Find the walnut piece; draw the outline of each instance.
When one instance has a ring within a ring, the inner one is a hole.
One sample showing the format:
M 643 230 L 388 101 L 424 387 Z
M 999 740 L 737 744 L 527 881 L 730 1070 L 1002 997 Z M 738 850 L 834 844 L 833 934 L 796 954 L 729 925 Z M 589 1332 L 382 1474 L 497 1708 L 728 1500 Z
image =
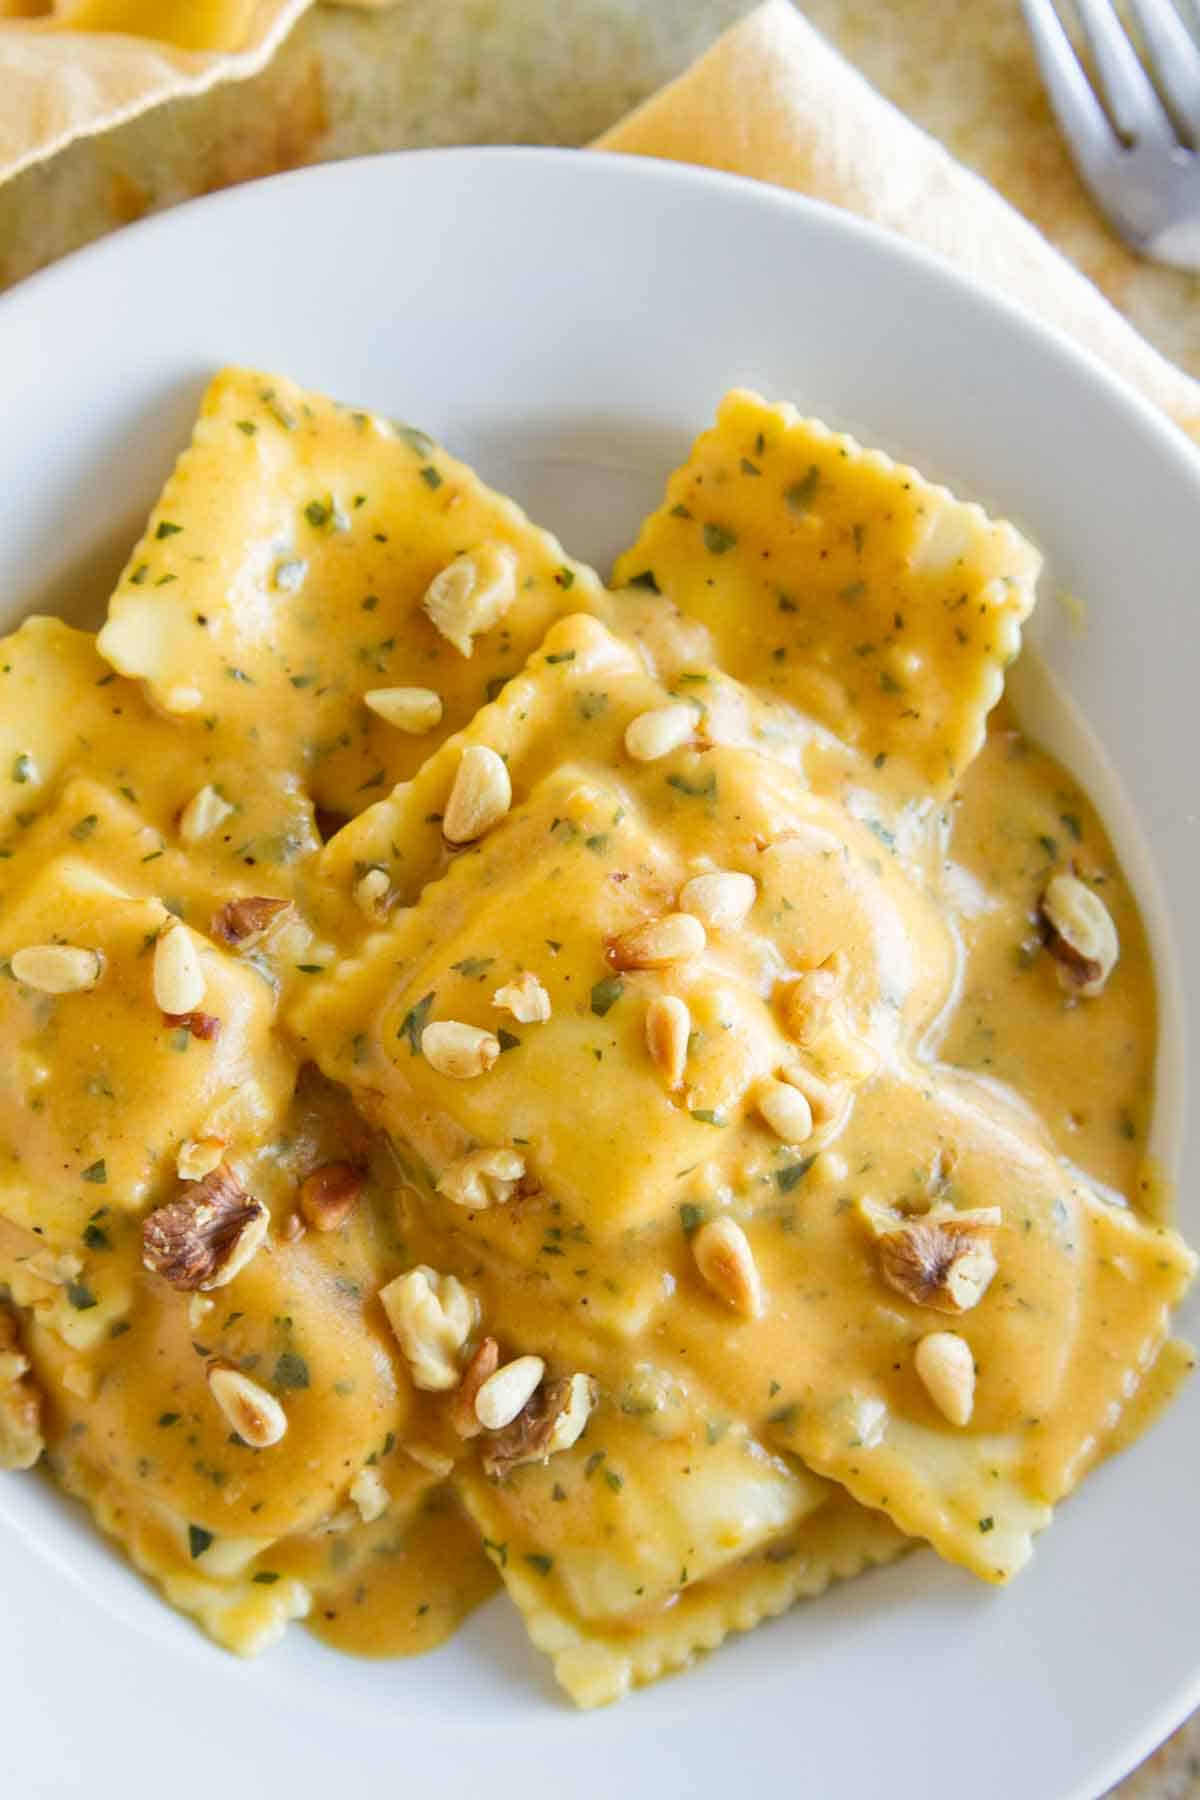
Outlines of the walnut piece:
M 0 1303 L 0 1469 L 28 1469 L 37 1462 L 44 1448 L 40 1425 L 41 1402 L 39 1393 L 29 1374 L 29 1363 L 20 1348 L 15 1316 L 9 1307 Z
M 1045 932 L 1047 949 L 1058 963 L 1061 984 L 1088 998 L 1101 992 L 1118 961 L 1120 948 L 1117 930 L 1105 904 L 1093 890 L 1072 874 L 1059 873 L 1050 880 L 1040 902 L 1040 912 Z
M 247 948 L 258 942 L 283 914 L 291 910 L 292 903 L 287 900 L 268 897 L 245 897 L 227 903 L 212 919 L 212 935 L 220 941 L 239 948 Z
M 474 1438 L 484 1429 L 475 1412 L 475 1402 L 480 1388 L 499 1368 L 499 1348 L 496 1339 L 485 1336 L 464 1370 L 460 1384 L 454 1395 L 450 1410 L 451 1422 L 459 1437 Z
M 163 1019 L 165 1024 L 174 1028 L 182 1028 L 187 1030 L 193 1038 L 202 1041 L 216 1041 L 221 1034 L 222 1023 L 219 1017 L 199 1010 L 182 1013 L 163 1013 Z
M 880 1231 L 877 1248 L 881 1273 L 889 1284 L 913 1303 L 946 1313 L 960 1314 L 973 1308 L 982 1298 L 998 1268 L 990 1234 L 1002 1218 L 998 1209 L 990 1208 L 971 1212 L 930 1214 L 905 1220 L 897 1228 Z
M 181 1291 L 206 1291 L 226 1285 L 246 1266 L 264 1241 L 270 1223 L 267 1208 L 243 1188 L 236 1174 L 224 1163 L 201 1180 L 189 1184 L 183 1197 L 158 1208 L 147 1217 L 143 1229 L 143 1264 Z
M 365 1185 L 365 1178 L 361 1170 L 346 1162 L 331 1162 L 312 1170 L 300 1186 L 298 1197 L 299 1210 L 305 1221 L 317 1231 L 326 1232 L 338 1229 L 347 1220 L 354 1209 Z
M 531 1462 L 545 1462 L 558 1451 L 570 1448 L 581 1436 L 598 1398 L 597 1384 L 590 1375 L 578 1373 L 542 1384 L 514 1420 L 502 1430 L 488 1435 L 482 1448 L 482 1462 L 486 1473 L 496 1478 L 503 1477 L 514 1467 Z

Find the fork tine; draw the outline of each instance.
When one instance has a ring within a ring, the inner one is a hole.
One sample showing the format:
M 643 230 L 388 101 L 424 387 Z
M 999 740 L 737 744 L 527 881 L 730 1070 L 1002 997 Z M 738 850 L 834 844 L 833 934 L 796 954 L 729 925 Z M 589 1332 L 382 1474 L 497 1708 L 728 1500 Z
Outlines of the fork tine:
M 1110 0 L 1074 0 L 1095 62 L 1100 86 L 1118 130 L 1135 143 L 1171 146 L 1178 143 L 1177 134 Z
M 1131 8 L 1144 38 L 1153 73 L 1169 104 L 1193 139 L 1193 148 L 1200 139 L 1200 48 L 1171 0 L 1131 0 Z
M 1117 141 L 1051 0 L 1020 0 L 1046 90 L 1060 126 L 1082 174 L 1093 186 L 1099 186 L 1105 168 L 1118 148 Z

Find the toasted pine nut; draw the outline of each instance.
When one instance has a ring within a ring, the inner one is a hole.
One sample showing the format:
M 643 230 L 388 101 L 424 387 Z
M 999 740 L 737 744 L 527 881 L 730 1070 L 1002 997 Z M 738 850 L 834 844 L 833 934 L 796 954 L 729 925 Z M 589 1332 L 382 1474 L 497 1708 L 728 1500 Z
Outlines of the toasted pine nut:
M 683 1080 L 691 1031 L 691 1015 L 687 1004 L 677 996 L 665 995 L 653 998 L 647 1007 L 645 1019 L 646 1042 L 650 1056 L 662 1073 L 669 1088 L 677 1088 Z
M 183 924 L 173 920 L 163 930 L 156 943 L 153 961 L 153 988 L 155 1001 L 161 1012 L 179 1016 L 197 1010 L 203 1001 L 206 985 L 198 951 L 191 934 Z
M 695 916 L 710 930 L 735 929 L 743 924 L 757 897 L 757 886 L 752 876 L 734 871 L 723 871 L 695 876 L 682 887 L 679 898 L 680 909 Z
M 694 735 L 696 727 L 696 711 L 687 703 L 674 703 L 650 710 L 635 717 L 627 726 L 624 736 L 625 750 L 635 761 L 648 762 L 656 760 L 689 742 Z
M 372 868 L 365 871 L 354 885 L 354 897 L 358 906 L 369 919 L 381 919 L 386 913 L 386 903 L 390 888 L 389 878 L 383 869 Z
M 759 1093 L 757 1104 L 759 1113 L 770 1128 L 783 1142 L 796 1145 L 803 1144 L 812 1135 L 814 1126 L 812 1109 L 808 1100 L 800 1090 L 787 1082 L 773 1081 Z
M 250 1447 L 258 1449 L 269 1447 L 282 1439 L 288 1428 L 287 1415 L 277 1399 L 239 1370 L 220 1364 L 210 1367 L 207 1376 L 210 1391 L 219 1408 L 238 1436 Z
M 934 1332 L 919 1339 L 914 1354 L 915 1369 L 932 1402 L 951 1424 L 964 1427 L 972 1417 L 976 1379 L 973 1355 L 967 1342 L 955 1332 Z
M 444 809 L 442 827 L 447 842 L 454 845 L 466 844 L 480 838 L 506 815 L 511 805 L 512 789 L 507 767 L 495 750 L 483 745 L 470 745 L 463 751 L 451 790 Z
M 500 1430 L 512 1422 L 523 1409 L 540 1384 L 545 1373 L 545 1363 L 539 1356 L 526 1355 L 500 1367 L 479 1388 L 475 1402 L 475 1412 L 479 1423 L 489 1430 Z
M 436 1072 L 460 1080 L 472 1079 L 491 1069 L 500 1054 L 500 1043 L 496 1037 L 481 1028 L 453 1020 L 435 1022 L 425 1027 L 421 1039 L 421 1050 L 426 1060 Z
M 51 944 L 25 947 L 13 953 L 9 965 L 16 981 L 36 991 L 56 996 L 91 991 L 98 984 L 104 968 L 104 958 L 99 951 L 68 945 Z
M 364 702 L 369 709 L 391 726 L 408 734 L 421 735 L 433 730 L 440 724 L 443 714 L 443 704 L 439 694 L 428 688 L 399 686 L 368 690 L 363 695 Z
M 761 1282 L 750 1244 L 742 1227 L 730 1218 L 719 1218 L 702 1225 L 692 1238 L 692 1250 L 700 1274 L 711 1290 L 731 1307 L 748 1317 L 760 1317 L 763 1310 L 763 1295 Z
M 695 956 L 704 950 L 707 940 L 703 925 L 690 913 L 675 912 L 642 923 L 626 931 L 612 941 L 608 949 L 608 960 L 614 968 L 622 971 L 666 966 Z

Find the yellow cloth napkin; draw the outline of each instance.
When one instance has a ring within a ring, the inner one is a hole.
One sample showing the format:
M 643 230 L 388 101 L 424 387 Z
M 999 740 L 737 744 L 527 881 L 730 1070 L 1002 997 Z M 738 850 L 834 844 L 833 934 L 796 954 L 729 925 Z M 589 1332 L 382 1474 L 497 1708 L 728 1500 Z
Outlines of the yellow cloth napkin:
M 1200 440 L 1200 385 L 1153 349 L 1078 271 L 1011 206 L 881 96 L 812 29 L 788 0 L 769 0 L 726 33 L 700 61 L 602 137 L 595 147 L 694 163 L 764 180 L 840 206 L 934 250 L 1086 347 Z
M 52 155 L 78 137 L 110 129 L 163 102 L 201 93 L 221 81 L 249 77 L 263 67 L 311 0 L 55 0 L 0 0 L 0 182 Z

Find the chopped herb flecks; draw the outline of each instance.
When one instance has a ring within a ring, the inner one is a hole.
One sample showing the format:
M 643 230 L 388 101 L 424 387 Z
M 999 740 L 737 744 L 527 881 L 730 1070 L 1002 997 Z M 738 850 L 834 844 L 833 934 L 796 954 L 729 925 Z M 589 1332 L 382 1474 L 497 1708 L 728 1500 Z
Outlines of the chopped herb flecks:
M 591 1010 L 596 1016 L 604 1017 L 624 992 L 624 984 L 618 977 L 613 976 L 604 978 L 593 985 L 590 997 Z

